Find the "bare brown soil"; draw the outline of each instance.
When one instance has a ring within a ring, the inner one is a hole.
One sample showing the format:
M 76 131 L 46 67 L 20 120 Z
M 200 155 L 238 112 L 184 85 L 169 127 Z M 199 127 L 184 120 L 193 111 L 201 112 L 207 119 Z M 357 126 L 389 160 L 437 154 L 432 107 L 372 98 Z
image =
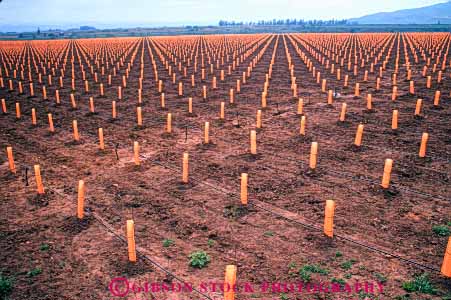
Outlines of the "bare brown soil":
M 207 100 L 203 101 L 199 71 L 196 87 L 191 88 L 190 79 L 177 75 L 184 83 L 184 97 L 178 97 L 177 90 L 160 60 L 156 58 L 160 77 L 164 81 L 167 109 L 159 108 L 160 100 L 147 47 L 144 47 L 143 128 L 136 127 L 136 112 L 140 54 L 144 44 L 127 44 L 137 48 L 138 56 L 129 76 L 122 101 L 117 99 L 116 86 L 121 84 L 121 77 L 113 77 L 112 87 L 105 87 L 105 97 L 98 97 L 98 86 L 87 71 L 92 90 L 86 95 L 82 80 L 77 81 L 76 94 L 78 109 L 70 109 L 70 79 L 65 78 L 65 87 L 60 90 L 62 105 L 55 105 L 54 96 L 55 85 L 48 87 L 49 100 L 43 100 L 39 93 L 34 99 L 2 88 L 0 94 L 8 103 L 8 114 L 0 115 L 0 147 L 13 146 L 18 172 L 14 177 L 9 171 L 6 155 L 0 155 L 0 267 L 5 275 L 16 278 L 11 299 L 113 299 L 108 287 L 112 278 L 124 276 L 135 282 L 178 282 L 144 257 L 149 258 L 185 281 L 197 285 L 202 282 L 222 282 L 226 264 L 237 264 L 239 281 L 257 285 L 266 282 L 295 282 L 301 280 L 298 269 L 305 265 L 316 265 L 328 271 L 326 275 L 312 273 L 312 282 L 330 282 L 333 278 L 347 281 L 374 282 L 386 279 L 384 292 L 379 299 L 392 299 L 408 293 L 401 288 L 403 283 L 424 272 L 429 273 L 431 281 L 440 292 L 436 296 L 412 292 L 409 299 L 441 299 L 451 292 L 451 281 L 439 274 L 448 238 L 435 234 L 431 227 L 451 222 L 450 193 L 451 115 L 449 66 L 442 84 L 433 83 L 433 88 L 427 89 L 421 73 L 422 64 L 414 65 L 413 79 L 417 82 L 416 95 L 409 95 L 404 72 L 398 75 L 399 98 L 392 103 L 390 75 L 393 71 L 394 57 L 390 60 L 379 92 L 374 91 L 376 74 L 370 74 L 367 83 L 362 82 L 363 69 L 357 77 L 350 75 L 350 88 L 342 89 L 343 83 L 328 74 L 328 86 L 341 94 L 329 107 L 324 94 L 287 38 L 287 45 L 293 60 L 300 96 L 304 98 L 308 132 L 305 138 L 298 136 L 300 117 L 296 114 L 297 100 L 292 98 L 287 60 L 282 36 L 275 36 L 232 106 L 228 103 L 229 93 L 248 65 L 250 57 L 222 82 L 218 79 L 218 90 L 209 89 Z M 249 131 L 255 128 L 256 110 L 260 107 L 261 91 L 277 38 L 276 56 L 268 97 L 268 108 L 263 111 L 263 128 L 257 132 L 258 156 L 249 155 Z M 117 237 L 124 236 L 125 221 L 131 218 L 135 220 L 137 246 L 140 252 L 138 263 L 132 266 L 127 260 L 127 245 Z M 332 240 L 322 234 L 325 199 L 336 200 L 335 236 Z M 76 217 L 77 184 L 81 178 L 86 182 L 87 218 L 81 222 Z M 185 294 L 160 293 L 128 295 L 127 299 L 155 297 L 159 299 L 203 299 L 202 295 L 193 292 Z M 206 268 L 196 269 L 188 265 L 188 255 L 198 249 L 206 250 L 212 260 Z M 249 208 L 241 208 L 239 196 L 241 172 L 249 173 Z M 386 157 L 394 160 L 391 186 L 388 191 L 379 187 Z M 34 163 L 40 163 L 46 195 L 36 196 L 33 168 Z M 284 294 L 255 292 L 237 294 L 237 299 L 283 299 Z M 181 184 L 182 154 L 186 150 L 190 156 L 190 185 Z M 311 140 L 319 143 L 318 169 L 312 173 L 308 166 Z M 417 158 L 422 132 L 430 133 L 426 159 Z M 352 147 L 358 123 L 365 124 L 362 148 Z M 367 245 L 433 268 L 425 270 L 404 260 L 372 250 Z M 140 141 L 141 167 L 133 164 L 133 141 Z M 416 98 L 424 98 L 423 118 L 413 118 Z M 211 145 L 202 144 L 204 121 L 210 121 Z M 104 129 L 106 150 L 98 151 L 97 130 L 100 126 Z M 391 111 L 399 109 L 399 131 L 391 131 Z M 72 142 L 72 122 L 78 120 L 81 143 Z M 348 104 L 347 122 L 337 122 L 342 101 Z M 166 115 L 172 112 L 174 133 L 165 134 Z M 53 113 L 56 134 L 48 134 L 47 113 Z M 118 100 L 118 120 L 111 121 L 111 100 Z M 437 110 L 432 103 L 436 89 L 442 90 L 441 106 Z M 219 120 L 220 101 L 226 101 L 226 117 L 224 123 Z M 23 117 L 16 121 L 13 108 L 15 102 L 20 102 Z M 373 112 L 366 111 L 366 95 L 373 92 Z M 336 299 L 335 295 L 314 292 L 312 299 Z M 37 108 L 38 126 L 31 126 L 31 108 Z M 358 79 L 361 83 L 361 97 L 355 98 L 353 86 Z M 67 48 L 70 57 L 82 45 L 76 41 Z M 96 114 L 88 114 L 90 96 L 95 98 Z M 193 115 L 187 113 L 187 97 L 193 97 Z M 175 241 L 170 247 L 163 247 L 164 238 Z M 223 294 L 209 291 L 209 296 L 218 300 Z M 211 87 L 212 76 L 208 73 L 205 85 Z M 38 268 L 43 272 L 34 276 L 28 272 Z M 76 61 L 75 73 L 79 74 L 80 68 Z M 288 299 L 296 299 L 293 294 L 287 293 Z

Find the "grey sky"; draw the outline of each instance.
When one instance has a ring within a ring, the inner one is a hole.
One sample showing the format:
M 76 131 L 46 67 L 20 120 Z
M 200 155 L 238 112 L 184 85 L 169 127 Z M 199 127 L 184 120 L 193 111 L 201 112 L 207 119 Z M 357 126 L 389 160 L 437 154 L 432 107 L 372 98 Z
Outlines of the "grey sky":
M 308 0 L 223 0 L 219 1 L 195 0 L 165 0 L 161 1 L 147 0 L 52 0 L 3 0 L 0 4 L 0 26 L 29 24 L 59 26 L 64 27 L 68 25 L 114 25 L 163 25 L 216 24 L 219 19 L 248 21 L 253 20 L 278 18 L 329 19 L 333 18 L 338 19 L 356 17 L 372 13 L 418 7 L 445 2 L 446 0 L 323 0 L 316 1 Z

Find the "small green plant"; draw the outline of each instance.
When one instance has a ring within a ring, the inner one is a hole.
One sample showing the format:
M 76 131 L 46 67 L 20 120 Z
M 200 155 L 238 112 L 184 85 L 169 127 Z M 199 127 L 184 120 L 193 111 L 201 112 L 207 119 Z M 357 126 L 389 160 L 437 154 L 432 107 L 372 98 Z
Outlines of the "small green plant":
M 50 245 L 45 243 L 40 245 L 40 250 L 43 251 L 48 251 L 50 249 Z
M 307 264 L 300 268 L 298 272 L 301 278 L 304 283 L 307 283 L 311 281 L 311 274 L 314 273 L 318 274 L 325 275 L 329 274 L 329 271 L 326 269 L 324 269 L 317 265 L 311 264 L 313 265 Z
M 341 264 L 341 268 L 345 270 L 350 270 L 355 262 L 354 260 L 348 260 L 350 261 L 346 261 Z
M 264 234 L 265 237 L 269 237 L 274 235 L 274 232 L 270 231 L 266 231 Z
M 351 279 L 352 278 L 352 274 L 348 273 L 347 272 L 344 276 L 345 279 Z
M 301 277 L 302 282 L 307 283 L 309 283 L 311 280 L 311 272 L 305 270 L 301 268 L 299 271 L 300 279 Z
M 421 293 L 434 295 L 437 294 L 437 290 L 430 281 L 429 279 L 429 275 L 425 273 L 424 274 L 418 275 L 414 277 L 412 281 L 404 282 L 402 285 L 403 289 L 408 292 L 417 292 Z
M 338 258 L 343 256 L 343 254 L 339 251 L 338 250 L 335 254 L 336 255 L 334 256 Z
M 170 239 L 164 239 L 163 242 L 163 247 L 167 248 L 173 245 L 174 243 L 174 241 Z
M 380 273 L 375 273 L 374 275 L 379 282 L 380 283 L 386 283 L 387 281 L 387 277 Z
M 283 293 L 280 294 L 280 299 L 283 300 L 288 300 L 289 298 L 287 294 Z
M 5 276 L 0 272 L 0 299 L 4 300 L 8 299 L 8 297 L 11 293 L 13 289 L 13 279 L 9 277 Z
M 42 273 L 42 269 L 40 268 L 35 268 L 33 269 L 28 272 L 27 271 L 27 276 L 30 277 L 34 277 Z
M 290 262 L 288 266 L 289 269 L 293 269 L 296 268 L 296 263 L 294 262 Z
M 317 273 L 322 275 L 326 275 L 329 274 L 329 271 L 320 267 L 321 266 L 315 265 L 304 265 L 303 269 L 304 268 L 307 272 L 308 271 L 312 273 Z
M 335 278 L 335 277 L 331 279 L 332 284 L 333 283 L 337 283 L 343 286 L 344 284 L 345 286 L 346 282 L 345 280 L 340 278 Z
M 215 245 L 215 241 L 211 239 L 209 239 L 207 243 L 209 247 L 213 247 Z
M 451 227 L 448 225 L 436 225 L 432 227 L 433 232 L 438 235 L 441 236 L 449 236 L 451 233 Z
M 189 261 L 190 266 L 201 269 L 202 268 L 204 268 L 211 260 L 207 253 L 205 251 L 199 250 L 201 251 L 196 251 L 190 254 L 189 256 L 190 262 Z

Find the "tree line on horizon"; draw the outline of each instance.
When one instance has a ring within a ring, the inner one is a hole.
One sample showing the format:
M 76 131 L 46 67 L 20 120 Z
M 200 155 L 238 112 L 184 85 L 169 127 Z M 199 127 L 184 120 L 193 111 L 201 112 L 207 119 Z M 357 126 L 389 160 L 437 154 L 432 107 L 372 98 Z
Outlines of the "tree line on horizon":
M 340 20 L 331 19 L 333 20 L 320 20 L 312 19 L 314 20 L 292 19 L 275 19 L 271 20 L 264 20 L 244 22 L 242 21 L 232 21 L 220 20 L 218 24 L 220 26 L 283 26 L 281 25 L 288 26 L 326 26 L 343 25 L 347 25 L 352 24 L 348 20 L 344 19 Z

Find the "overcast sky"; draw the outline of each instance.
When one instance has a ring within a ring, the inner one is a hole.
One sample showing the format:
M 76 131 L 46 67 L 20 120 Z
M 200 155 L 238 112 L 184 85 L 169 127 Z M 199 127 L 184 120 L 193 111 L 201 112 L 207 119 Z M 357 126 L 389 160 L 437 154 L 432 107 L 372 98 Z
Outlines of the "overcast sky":
M 87 25 L 123 25 L 130 24 L 167 25 L 216 24 L 219 19 L 229 20 L 252 21 L 262 19 L 282 18 L 311 19 L 339 19 L 355 17 L 378 12 L 425 6 L 438 3 L 446 2 L 446 0 L 290 0 L 223 0 L 219 1 L 205 0 L 122 0 L 0 0 L 0 25 L 18 25 L 27 24 L 65 26 L 70 24 Z

